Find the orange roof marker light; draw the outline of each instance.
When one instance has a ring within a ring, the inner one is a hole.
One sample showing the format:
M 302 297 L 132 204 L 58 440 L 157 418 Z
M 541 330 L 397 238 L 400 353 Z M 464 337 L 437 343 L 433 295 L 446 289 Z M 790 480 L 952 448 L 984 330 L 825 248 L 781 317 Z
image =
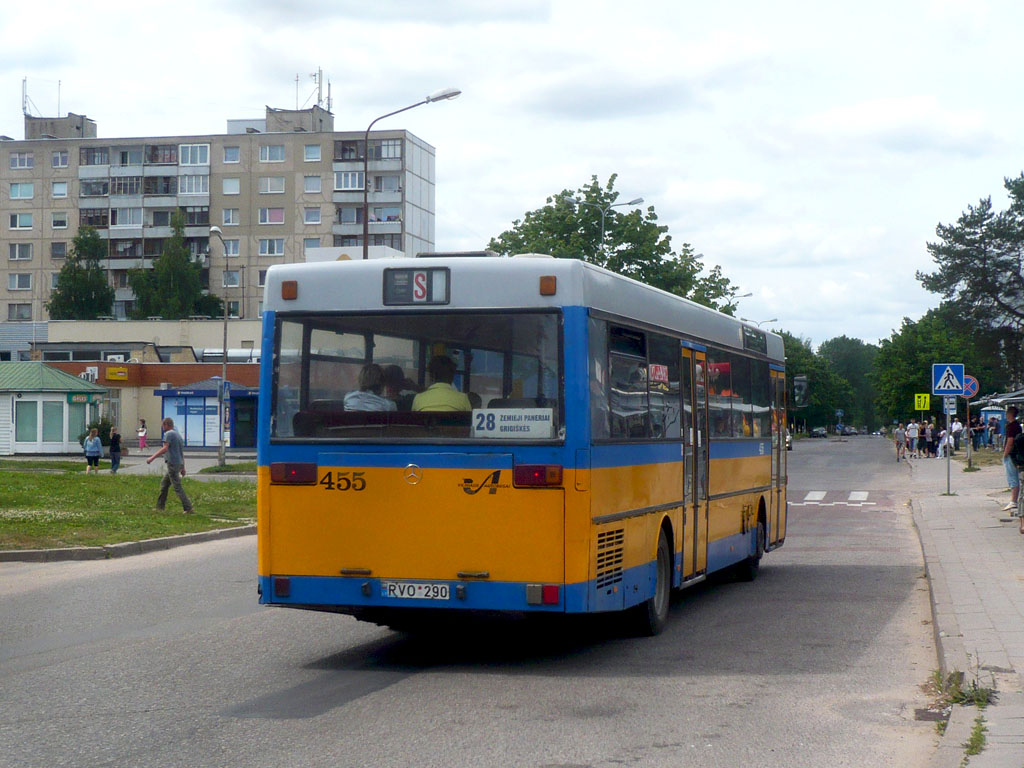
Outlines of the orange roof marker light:
M 552 296 L 556 295 L 557 289 L 557 278 L 553 275 L 547 275 L 539 277 L 539 293 L 543 296 Z
M 293 280 L 286 280 L 281 283 L 281 298 L 284 300 L 293 300 L 297 299 L 298 291 L 297 281 Z

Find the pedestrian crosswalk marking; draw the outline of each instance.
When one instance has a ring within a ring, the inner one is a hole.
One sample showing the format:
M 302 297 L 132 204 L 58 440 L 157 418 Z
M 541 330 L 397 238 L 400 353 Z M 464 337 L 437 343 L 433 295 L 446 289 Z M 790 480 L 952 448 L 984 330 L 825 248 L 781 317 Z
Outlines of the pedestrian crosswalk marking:
M 791 501 L 789 506 L 818 506 L 822 507 L 843 506 L 854 507 L 877 506 L 879 502 L 868 501 L 870 491 L 852 491 L 847 493 L 847 499 L 840 501 L 825 501 L 829 491 L 809 491 L 804 496 L 802 501 Z

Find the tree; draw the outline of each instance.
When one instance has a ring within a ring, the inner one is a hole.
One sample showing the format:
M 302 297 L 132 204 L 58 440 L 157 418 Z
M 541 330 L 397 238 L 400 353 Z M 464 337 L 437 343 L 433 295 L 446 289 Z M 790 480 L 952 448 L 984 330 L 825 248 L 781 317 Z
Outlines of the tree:
M 963 362 L 967 373 L 976 377 L 985 391 L 1000 391 L 1007 386 L 1007 370 L 1003 362 L 1003 332 L 999 329 L 978 328 L 959 313 L 959 308 L 954 303 L 945 303 L 938 308 L 931 310 L 916 322 L 904 317 L 900 330 L 881 342 L 875 361 L 872 378 L 878 393 L 876 402 L 881 416 L 887 420 L 905 421 L 914 415 L 914 398 L 915 394 L 931 393 L 931 364 L 946 362 Z M 940 419 L 942 410 L 941 398 L 932 396 L 927 418 Z
M 624 212 L 612 207 L 619 195 L 613 188 L 617 177 L 613 174 L 603 189 L 594 175 L 589 184 L 574 193 L 567 190 L 547 198 L 545 206 L 525 214 L 522 220 L 515 220 L 511 228 L 489 242 L 488 248 L 504 255 L 519 253 L 546 253 L 556 257 L 581 259 L 732 315 L 735 310 L 736 288 L 716 265 L 704 276 L 704 266 L 689 244 L 684 243 L 678 253 L 673 252 L 667 226 L 660 225 L 653 206 Z M 606 211 L 604 218 L 604 242 L 601 241 L 601 210 Z M 576 205 L 566 197 L 582 200 L 587 205 Z
M 92 227 L 83 227 L 73 239 L 71 252 L 58 275 L 57 283 L 46 306 L 50 316 L 53 320 L 92 320 L 104 315 L 111 315 L 115 292 L 99 262 L 107 257 L 107 245 Z
M 826 341 L 819 345 L 817 354 L 829 361 L 834 371 L 848 382 L 852 390 L 853 397 L 845 419 L 849 424 L 864 425 L 874 429 L 880 425 L 875 408 L 876 392 L 872 376 L 875 358 L 878 352 L 878 347 L 844 335 Z
M 200 264 L 193 259 L 184 239 L 184 214 L 179 210 L 171 217 L 172 235 L 164 241 L 162 252 L 149 270 L 143 269 L 132 270 L 129 276 L 129 283 L 136 297 L 133 316 L 138 319 L 154 316 L 160 316 L 166 319 L 182 319 L 194 314 L 217 316 L 224 310 L 220 298 L 204 294 L 202 287 L 202 272 Z
M 830 362 L 813 351 L 810 341 L 795 336 L 785 331 L 778 331 L 783 338 L 786 360 L 786 373 L 788 400 L 790 404 L 789 417 L 794 424 L 802 422 L 804 427 L 811 428 L 835 423 L 835 411 L 841 409 L 848 412 L 853 398 L 853 392 L 848 382 L 834 370 Z M 802 375 L 807 377 L 807 406 L 803 408 L 791 407 L 794 402 L 793 378 Z
M 1010 199 L 1009 209 L 1002 212 L 993 212 L 991 197 L 981 199 L 977 206 L 969 206 L 953 226 L 940 224 L 935 229 L 940 241 L 927 244 L 928 251 L 939 267 L 934 273 L 917 272 L 917 277 L 926 289 L 940 295 L 963 315 L 990 327 L 1010 326 L 1018 330 L 1024 321 L 1024 198 L 1024 174 L 1014 179 L 1006 178 L 1004 184 Z

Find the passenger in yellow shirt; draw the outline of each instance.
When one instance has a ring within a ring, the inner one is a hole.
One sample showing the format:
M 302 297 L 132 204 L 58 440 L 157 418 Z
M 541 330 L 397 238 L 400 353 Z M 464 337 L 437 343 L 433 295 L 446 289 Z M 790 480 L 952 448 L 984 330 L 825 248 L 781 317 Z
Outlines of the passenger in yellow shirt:
M 443 355 L 433 356 L 428 365 L 427 372 L 433 383 L 425 390 L 414 397 L 412 405 L 412 411 L 471 411 L 472 407 L 467 395 L 454 388 L 452 384 L 456 371 L 456 364 L 448 357 Z

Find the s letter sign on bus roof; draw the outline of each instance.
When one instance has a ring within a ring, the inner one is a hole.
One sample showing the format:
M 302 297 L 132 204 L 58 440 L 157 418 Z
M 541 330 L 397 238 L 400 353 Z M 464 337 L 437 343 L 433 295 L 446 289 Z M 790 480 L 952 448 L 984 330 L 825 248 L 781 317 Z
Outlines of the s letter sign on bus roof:
M 963 395 L 965 376 L 964 364 L 941 363 L 932 365 L 932 395 Z

